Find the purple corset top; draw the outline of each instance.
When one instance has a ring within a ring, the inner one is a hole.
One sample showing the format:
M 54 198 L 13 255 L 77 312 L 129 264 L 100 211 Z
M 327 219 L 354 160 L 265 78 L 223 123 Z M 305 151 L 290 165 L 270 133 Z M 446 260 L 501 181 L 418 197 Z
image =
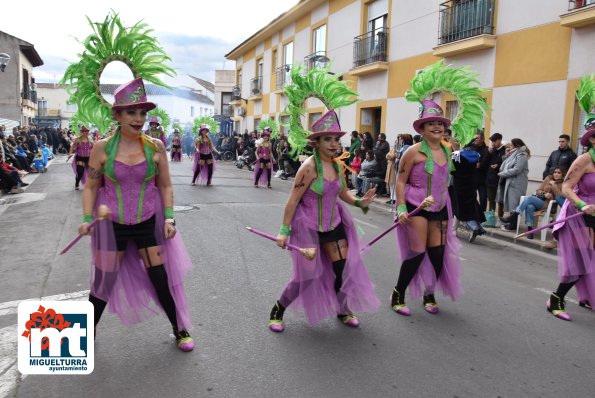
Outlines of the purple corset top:
M 434 163 L 434 172 L 431 176 L 424 170 L 425 162 L 420 162 L 414 165 L 410 173 L 408 181 L 405 188 L 405 200 L 418 207 L 424 199 L 429 195 L 433 196 L 435 203 L 427 211 L 436 212 L 442 209 L 446 204 L 448 174 L 449 172 L 448 163 L 441 165 Z
M 206 141 L 202 143 L 199 142 L 199 152 L 202 154 L 208 154 L 212 152 L 211 149 L 209 142 L 206 142 Z
M 116 160 L 114 166 L 116 181 L 105 178 L 104 194 L 103 198 L 108 206 L 112 211 L 112 221 L 122 224 L 136 224 L 146 220 L 154 215 L 159 193 L 158 189 L 155 184 L 155 177 L 145 181 L 147 166 L 147 160 L 132 166 L 131 166 Z
M 341 190 L 341 185 L 338 177 L 332 181 L 324 180 L 324 191 L 322 197 L 322 207 L 319 211 L 319 195 L 310 189 L 306 190 L 299 205 L 303 207 L 312 223 L 312 227 L 320 231 L 326 232 L 332 230 L 339 225 L 341 221 L 337 205 L 338 197 Z
M 81 141 L 77 144 L 76 153 L 77 156 L 85 157 L 89 157 L 93 146 L 93 144 L 88 141 L 85 142 Z
M 575 190 L 576 194 L 584 201 L 588 204 L 595 204 L 595 172 L 591 172 L 583 175 L 576 185 Z
M 258 149 L 258 156 L 259 158 L 268 159 L 270 158 L 271 151 L 270 147 L 260 146 Z

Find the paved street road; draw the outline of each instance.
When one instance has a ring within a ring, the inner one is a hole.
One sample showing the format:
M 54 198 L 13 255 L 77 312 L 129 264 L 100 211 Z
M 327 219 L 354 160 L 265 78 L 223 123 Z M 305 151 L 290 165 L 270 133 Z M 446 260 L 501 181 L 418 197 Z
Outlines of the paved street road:
M 360 315 L 361 327 L 352 331 L 333 318 L 311 327 L 301 318 L 290 313 L 286 317 L 287 331 L 276 335 L 266 329 L 269 311 L 290 274 L 289 256 L 270 242 L 244 231 L 247 224 L 275 234 L 278 229 L 290 183 L 274 179 L 274 190 L 253 189 L 249 172 L 221 163 L 211 187 L 190 187 L 190 161 L 172 165 L 176 206 L 188 206 L 176 214 L 178 225 L 195 265 L 186 283 L 197 347 L 188 355 L 176 350 L 166 317 L 159 317 L 133 327 L 124 327 L 113 314 L 105 314 L 98 328 L 94 374 L 87 376 L 29 376 L 20 380 L 16 371 L 16 314 L 11 301 L 88 290 L 89 266 L 88 239 L 63 257 L 56 254 L 75 235 L 81 212 L 81 191 L 74 191 L 71 170 L 62 160 L 53 163 L 46 174 L 40 175 L 20 199 L 41 200 L 0 206 L 0 355 L 0 396 L 28 397 L 84 396 L 89 397 L 502 397 L 593 397 L 595 393 L 595 314 L 569 302 L 574 322 L 559 321 L 545 311 L 546 293 L 557 285 L 556 258 L 528 250 L 522 251 L 506 243 L 479 239 L 475 244 L 462 243 L 465 295 L 454 303 L 438 297 L 442 312 L 435 316 L 425 313 L 420 302 L 408 301 L 414 314 L 408 318 L 394 314 L 387 300 L 397 278 L 399 260 L 392 235 L 381 241 L 365 260 L 383 305 L 377 313 Z M 376 209 L 365 216 L 355 207 L 353 213 L 368 240 L 392 221 L 386 210 Z

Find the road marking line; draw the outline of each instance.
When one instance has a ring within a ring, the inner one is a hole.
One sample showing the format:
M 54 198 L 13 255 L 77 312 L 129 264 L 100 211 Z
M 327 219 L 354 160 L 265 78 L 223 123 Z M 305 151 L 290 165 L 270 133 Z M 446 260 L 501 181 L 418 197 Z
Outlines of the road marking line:
M 44 301 L 60 301 L 76 299 L 88 296 L 90 290 L 83 290 L 83 291 L 67 293 L 49 296 L 47 296 L 40 298 L 32 298 L 12 301 L 0 303 L 0 316 L 8 315 L 12 314 L 16 314 L 18 310 L 18 304 L 23 301 L 43 300 Z
M 548 296 L 552 294 L 552 292 L 553 291 L 542 288 L 535 288 L 533 289 L 547 294 Z M 565 297 L 565 301 L 567 301 L 575 304 L 579 304 L 580 303 L 576 300 L 568 297 Z

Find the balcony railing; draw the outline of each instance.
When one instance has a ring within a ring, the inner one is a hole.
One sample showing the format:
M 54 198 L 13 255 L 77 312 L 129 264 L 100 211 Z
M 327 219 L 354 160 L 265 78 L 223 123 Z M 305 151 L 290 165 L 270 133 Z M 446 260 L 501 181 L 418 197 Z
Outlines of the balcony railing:
M 250 84 L 250 96 L 254 96 L 261 95 L 262 93 L 262 76 L 259 76 L 259 77 L 251 79 Z
M 388 58 L 388 49 L 387 44 L 388 28 L 382 27 L 384 28 L 379 28 L 354 38 L 353 57 L 353 68 L 376 62 L 387 62 Z
M 595 0 L 569 0 L 568 9 L 568 11 L 571 11 L 586 7 L 590 5 L 595 4 Z
M 282 66 L 281 66 L 276 69 L 276 89 L 280 90 L 284 88 L 287 84 L 291 83 L 291 78 L 290 74 L 291 70 L 291 65 L 287 64 Z
M 306 72 L 318 67 L 322 68 L 326 67 L 329 63 L 329 59 L 326 55 L 326 51 L 319 51 L 309 55 L 304 58 L 304 65 Z
M 494 4 L 495 0 L 465 0 L 455 3 L 449 1 L 441 4 L 440 9 L 439 37 L 438 44 L 440 45 L 484 34 L 492 34 L 493 30 Z
M 37 104 L 37 92 L 32 90 L 26 90 L 21 92 L 21 96 L 23 100 L 29 100 Z

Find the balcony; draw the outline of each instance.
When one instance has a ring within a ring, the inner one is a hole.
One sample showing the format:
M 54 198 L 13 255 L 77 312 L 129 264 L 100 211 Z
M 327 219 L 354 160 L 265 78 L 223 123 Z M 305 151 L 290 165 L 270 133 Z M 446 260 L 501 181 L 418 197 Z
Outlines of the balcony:
M 326 55 L 326 51 L 319 51 L 304 57 L 304 67 L 306 72 L 307 72 L 315 68 L 323 68 L 327 66 L 330 60 Z
M 249 100 L 254 100 L 261 99 L 262 97 L 262 85 L 263 81 L 262 76 L 260 76 L 255 78 L 251 79 L 250 84 L 250 95 Z
M 21 92 L 22 104 L 22 106 L 27 107 L 31 109 L 37 109 L 37 92 L 33 90 L 28 89 Z
M 360 76 L 388 70 L 388 40 L 389 28 L 382 27 L 358 36 L 354 38 L 353 55 L 353 68 L 350 73 L 356 76 Z
M 291 83 L 291 74 L 290 76 L 291 69 L 291 65 L 288 64 L 281 66 L 276 69 L 276 87 L 275 94 L 281 94 L 286 85 Z
M 496 38 L 493 34 L 494 28 L 494 4 L 495 0 L 463 0 L 457 3 L 447 2 L 440 4 L 440 15 L 438 45 L 434 50 L 433 55 L 444 57 L 494 47 L 496 43 Z
M 242 90 L 240 85 L 237 85 L 232 88 L 231 100 L 229 104 L 229 105 L 236 106 L 240 106 L 242 98 L 241 97 Z
M 590 25 L 595 24 L 595 0 L 569 0 L 568 13 L 560 16 L 561 20 L 560 21 L 561 26 L 572 28 L 578 28 Z
M 233 105 L 223 104 L 221 108 L 221 115 L 224 116 L 229 117 L 233 116 Z

